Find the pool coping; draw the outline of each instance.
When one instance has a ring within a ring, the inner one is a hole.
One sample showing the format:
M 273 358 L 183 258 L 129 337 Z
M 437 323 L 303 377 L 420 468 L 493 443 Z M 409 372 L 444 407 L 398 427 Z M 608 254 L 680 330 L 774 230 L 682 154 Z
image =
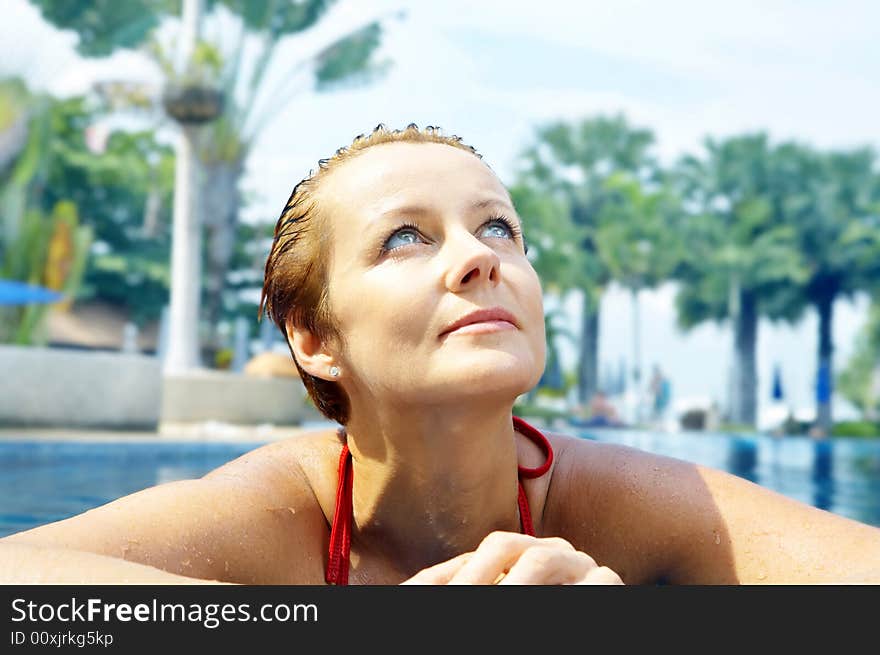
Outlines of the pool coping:
M 195 423 L 162 423 L 157 430 L 139 430 L 75 429 L 25 426 L 19 427 L 0 427 L 0 441 L 54 441 L 94 443 L 111 442 L 219 442 L 261 442 L 278 441 L 317 431 L 333 428 L 337 424 L 330 422 L 311 422 L 296 426 L 266 424 L 254 425 L 242 425 L 211 421 Z

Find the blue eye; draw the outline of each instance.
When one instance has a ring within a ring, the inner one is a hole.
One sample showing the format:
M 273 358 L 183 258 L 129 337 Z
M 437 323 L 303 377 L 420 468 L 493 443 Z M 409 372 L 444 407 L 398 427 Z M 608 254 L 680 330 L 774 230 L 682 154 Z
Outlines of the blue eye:
M 505 238 L 508 234 L 511 238 L 514 236 L 512 227 L 505 219 L 495 219 L 486 225 L 486 231 L 491 230 L 495 232 L 487 236 L 501 238 Z
M 406 225 L 396 230 L 385 242 L 384 247 L 385 250 L 391 250 L 406 245 L 410 245 L 418 242 L 419 235 L 416 226 Z M 399 243 L 394 244 L 395 240 L 402 235 L 407 238 L 401 238 Z
M 406 223 L 393 231 L 383 243 L 380 249 L 381 252 L 388 252 L 404 246 L 413 245 L 422 240 L 417 225 Z M 481 236 L 492 238 L 516 239 L 519 233 L 518 228 L 508 219 L 502 216 L 498 216 L 487 221 L 482 228 Z

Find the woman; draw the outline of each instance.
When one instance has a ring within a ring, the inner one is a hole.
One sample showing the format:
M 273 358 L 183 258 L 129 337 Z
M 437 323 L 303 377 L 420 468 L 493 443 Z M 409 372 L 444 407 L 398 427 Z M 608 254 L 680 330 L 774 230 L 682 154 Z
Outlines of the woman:
M 515 399 L 537 384 L 546 362 L 541 285 L 527 257 L 519 220 L 506 189 L 471 147 L 432 128 L 389 132 L 382 126 L 321 163 L 318 172 L 298 184 L 278 222 L 265 273 L 264 300 L 268 312 L 284 333 L 304 383 L 320 411 L 345 427 L 261 447 L 197 480 L 174 482 L 136 493 L 76 517 L 2 539 L 6 578 L 14 580 L 321 584 L 467 583 L 471 584 L 880 582 L 880 530 L 796 502 L 723 472 L 626 448 L 537 431 L 511 414 Z

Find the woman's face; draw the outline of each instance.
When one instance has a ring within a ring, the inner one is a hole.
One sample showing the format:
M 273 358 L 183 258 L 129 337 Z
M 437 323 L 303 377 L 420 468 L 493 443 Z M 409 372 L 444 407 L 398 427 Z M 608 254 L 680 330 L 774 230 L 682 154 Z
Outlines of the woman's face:
M 519 220 L 505 188 L 490 169 L 470 153 L 444 144 L 393 143 L 373 146 L 333 171 L 323 182 L 319 192 L 332 236 L 328 287 L 330 306 L 344 341 L 335 358 L 343 373 L 340 380 L 357 408 L 358 401 L 371 403 L 387 399 L 408 403 L 428 403 L 459 399 L 470 393 L 513 399 L 537 385 L 545 364 L 545 337 L 540 279 L 524 253 Z M 497 322 L 444 333 L 449 325 L 477 309 L 501 308 L 511 314 L 515 324 Z

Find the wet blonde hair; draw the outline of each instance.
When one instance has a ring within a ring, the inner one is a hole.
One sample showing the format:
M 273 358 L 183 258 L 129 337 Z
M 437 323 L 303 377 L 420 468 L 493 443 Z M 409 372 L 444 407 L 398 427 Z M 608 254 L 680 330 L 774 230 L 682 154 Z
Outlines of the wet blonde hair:
M 476 149 L 463 143 L 460 137 L 443 135 L 438 127 L 428 126 L 421 130 L 414 123 L 401 130 L 389 130 L 381 123 L 369 135 L 359 134 L 349 146 L 338 149 L 332 157 L 318 161 L 318 170 L 296 184 L 276 224 L 272 246 L 266 262 L 259 314 L 265 312 L 281 331 L 290 348 L 288 326 L 307 329 L 322 340 L 333 339 L 341 344 L 342 340 L 329 303 L 327 283 L 330 231 L 327 227 L 327 216 L 319 204 L 317 191 L 321 182 L 328 174 L 370 147 L 388 143 L 438 143 L 462 149 L 482 159 Z M 318 410 L 329 419 L 344 425 L 349 421 L 350 403 L 340 384 L 307 374 L 298 363 L 291 347 L 291 355 L 308 393 Z

